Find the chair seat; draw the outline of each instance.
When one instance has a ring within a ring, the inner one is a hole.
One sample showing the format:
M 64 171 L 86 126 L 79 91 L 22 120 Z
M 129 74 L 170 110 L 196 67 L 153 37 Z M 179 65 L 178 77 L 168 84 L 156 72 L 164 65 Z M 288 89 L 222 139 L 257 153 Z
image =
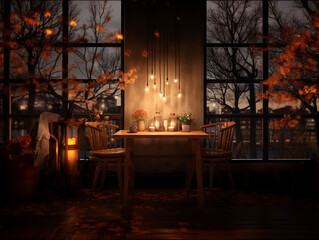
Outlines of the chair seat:
M 231 158 L 232 156 L 232 152 L 228 152 L 223 150 L 218 149 L 214 149 L 205 148 L 201 149 L 201 153 L 202 157 L 211 158 Z
M 90 152 L 90 156 L 95 157 L 103 158 L 104 157 L 125 157 L 125 148 L 115 148 L 111 149 L 104 149 L 93 151 Z

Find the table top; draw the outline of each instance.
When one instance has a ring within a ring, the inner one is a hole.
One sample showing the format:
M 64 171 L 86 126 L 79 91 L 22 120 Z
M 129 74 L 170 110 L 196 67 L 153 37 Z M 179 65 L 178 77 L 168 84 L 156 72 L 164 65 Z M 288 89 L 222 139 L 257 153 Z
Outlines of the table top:
M 206 138 L 210 135 L 202 131 L 191 131 L 187 132 L 177 131 L 171 132 L 167 131 L 155 132 L 149 132 L 148 130 L 139 132 L 133 133 L 128 132 L 128 130 L 120 130 L 113 135 L 114 138 Z

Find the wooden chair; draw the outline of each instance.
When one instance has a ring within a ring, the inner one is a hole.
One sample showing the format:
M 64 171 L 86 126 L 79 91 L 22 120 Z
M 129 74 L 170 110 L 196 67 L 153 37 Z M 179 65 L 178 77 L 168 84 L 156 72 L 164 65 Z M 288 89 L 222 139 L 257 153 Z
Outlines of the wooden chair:
M 209 134 L 209 138 L 205 141 L 204 146 L 201 150 L 201 158 L 204 163 L 210 163 L 209 189 L 209 193 L 211 191 L 213 183 L 213 179 L 214 167 L 219 167 L 219 163 L 225 163 L 231 184 L 233 189 L 235 190 L 235 186 L 230 169 L 230 165 L 229 163 L 232 158 L 232 151 L 231 151 L 234 132 L 235 122 L 217 122 L 219 123 L 214 123 L 201 126 L 202 130 Z M 194 170 L 194 164 L 191 164 L 191 168 L 188 172 L 187 183 L 187 189 L 189 190 L 191 183 L 192 177 Z
M 98 122 L 86 122 L 88 137 L 90 143 L 91 149 L 89 159 L 96 162 L 95 172 L 93 181 L 92 186 L 92 194 L 94 192 L 100 172 L 102 171 L 101 187 L 103 187 L 105 179 L 106 173 L 107 168 L 109 164 L 116 164 L 119 187 L 122 195 L 122 162 L 125 156 L 125 148 L 118 148 L 116 145 L 116 140 L 112 137 L 113 135 L 119 127 L 111 124 Z

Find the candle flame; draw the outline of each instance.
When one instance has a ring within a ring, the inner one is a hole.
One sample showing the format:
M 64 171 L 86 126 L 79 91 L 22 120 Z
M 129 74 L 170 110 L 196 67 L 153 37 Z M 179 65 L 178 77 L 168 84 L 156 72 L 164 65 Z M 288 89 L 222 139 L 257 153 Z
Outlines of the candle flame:
M 76 138 L 68 138 L 68 145 L 76 145 Z

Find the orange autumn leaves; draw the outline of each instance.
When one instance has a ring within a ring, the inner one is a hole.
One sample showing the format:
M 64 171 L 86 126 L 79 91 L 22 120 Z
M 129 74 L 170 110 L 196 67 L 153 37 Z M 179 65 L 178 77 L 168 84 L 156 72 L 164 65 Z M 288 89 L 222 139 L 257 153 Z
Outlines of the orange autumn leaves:
M 78 56 L 79 61 L 75 64 L 69 64 L 67 69 L 62 69 L 61 63 L 62 53 L 62 47 L 56 45 L 60 41 L 60 28 L 62 23 L 62 19 L 61 15 L 54 14 L 54 7 L 51 9 L 44 9 L 37 12 L 26 11 L 18 14 L 11 13 L 10 18 L 11 29 L 15 32 L 14 37 L 4 46 L 8 46 L 12 49 L 10 58 L 11 66 L 11 78 L 26 79 L 23 83 L 14 86 L 13 94 L 22 96 L 29 94 L 30 84 L 36 88 L 36 93 L 46 92 L 63 101 L 71 101 L 86 111 L 88 107 L 92 113 L 97 115 L 102 113 L 95 111 L 94 107 L 98 98 L 113 97 L 119 96 L 120 90 L 124 90 L 127 84 L 134 83 L 137 77 L 137 72 L 138 68 L 132 68 L 125 72 L 119 71 L 120 67 L 113 59 L 109 60 L 110 56 L 99 48 L 97 52 L 90 51 L 94 47 L 88 48 L 87 52 L 81 52 L 76 48 L 67 47 L 64 51 Z M 78 42 L 78 38 L 82 38 L 80 42 L 101 42 L 105 39 L 106 42 L 120 42 L 125 37 L 118 31 L 108 33 L 106 27 L 111 20 L 111 16 L 105 11 L 103 16 L 95 16 L 97 21 L 93 24 L 79 26 L 77 20 L 77 16 L 73 16 L 68 23 L 74 34 L 68 40 Z M 23 38 L 27 29 L 34 34 L 34 38 L 28 38 L 24 41 L 18 41 L 19 37 Z M 67 71 L 67 78 L 61 79 L 63 70 Z M 0 53 L 0 63 L 3 62 L 3 47 Z M 80 71 L 85 80 L 78 80 L 79 75 Z M 107 9 L 106 2 L 103 6 Z M 67 99 L 62 97 L 67 95 Z
M 312 105 L 319 96 L 319 73 L 318 69 L 319 63 L 319 16 L 316 15 L 312 16 L 312 25 L 308 28 L 299 33 L 288 29 L 281 35 L 287 44 L 284 52 L 280 56 L 273 59 L 276 68 L 274 73 L 270 78 L 262 82 L 270 88 L 261 96 L 267 99 L 271 98 L 276 104 L 289 103 L 300 104 L 300 110 L 308 109 L 311 113 L 314 109 Z M 298 122 L 299 116 L 294 118 L 289 115 L 285 115 L 283 119 L 274 122 L 271 127 L 276 128 L 287 126 L 294 127 Z

